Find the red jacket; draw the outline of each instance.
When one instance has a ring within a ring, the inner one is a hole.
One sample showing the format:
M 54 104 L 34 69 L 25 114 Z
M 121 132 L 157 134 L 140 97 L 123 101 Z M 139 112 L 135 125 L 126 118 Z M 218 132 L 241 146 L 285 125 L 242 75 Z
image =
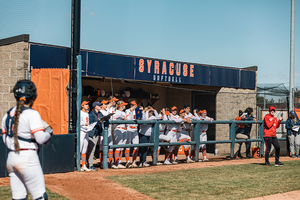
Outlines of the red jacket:
M 264 118 L 264 133 L 263 137 L 276 137 L 276 129 L 279 128 L 281 120 L 278 120 L 277 122 L 277 118 L 269 114 L 267 114 Z

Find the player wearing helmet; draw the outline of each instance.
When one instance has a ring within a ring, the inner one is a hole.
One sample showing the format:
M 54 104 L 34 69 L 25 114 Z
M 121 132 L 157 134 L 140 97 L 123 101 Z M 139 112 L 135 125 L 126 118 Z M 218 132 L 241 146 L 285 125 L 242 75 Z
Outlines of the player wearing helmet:
M 38 156 L 37 151 L 39 147 L 39 144 L 43 144 L 49 140 L 53 134 L 52 128 L 46 123 L 42 121 L 39 113 L 31 108 L 37 96 L 35 84 L 29 80 L 20 80 L 15 84 L 13 91 L 17 102 L 17 106 L 10 109 L 5 115 L 2 120 L 2 125 L 3 141 L 10 150 L 7 160 L 7 169 L 9 174 L 12 193 L 12 199 L 27 199 L 27 190 L 29 191 L 33 199 L 48 199 L 45 188 L 45 183 L 42 170 Z

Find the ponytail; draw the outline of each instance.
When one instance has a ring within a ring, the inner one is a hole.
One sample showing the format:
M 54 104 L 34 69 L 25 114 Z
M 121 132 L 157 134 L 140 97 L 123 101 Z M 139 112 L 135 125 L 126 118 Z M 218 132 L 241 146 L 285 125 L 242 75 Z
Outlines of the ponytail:
M 20 148 L 18 140 L 18 129 L 19 121 L 19 117 L 24 105 L 26 100 L 23 99 L 25 98 L 19 98 L 21 99 L 17 101 L 17 106 L 14 117 L 14 123 L 13 134 L 15 150 L 17 152 L 21 151 L 20 150 Z

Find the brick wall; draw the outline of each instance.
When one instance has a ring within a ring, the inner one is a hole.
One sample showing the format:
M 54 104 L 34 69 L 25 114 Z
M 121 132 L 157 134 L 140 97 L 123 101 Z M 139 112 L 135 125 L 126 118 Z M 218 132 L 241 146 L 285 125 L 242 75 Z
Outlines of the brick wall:
M 225 88 L 221 88 L 217 94 L 216 99 L 216 120 L 228 120 L 235 119 L 238 115 L 238 111 L 240 110 L 244 111 L 247 107 L 252 107 L 254 111 L 254 116 L 256 116 L 256 90 L 243 89 Z M 216 140 L 229 140 L 229 128 L 228 124 L 224 125 L 216 125 Z M 216 144 L 216 148 L 217 148 L 220 155 L 230 155 L 230 144 Z M 251 138 L 256 138 L 256 125 L 252 125 Z M 245 153 L 245 145 L 243 144 L 241 153 Z M 235 151 L 237 150 L 238 144 L 235 145 Z M 255 142 L 252 142 L 251 146 L 255 146 Z
M 174 89 L 168 88 L 166 91 L 166 107 L 168 108 L 172 108 L 170 107 L 175 106 L 179 109 L 182 109 L 185 103 L 186 104 L 191 104 L 191 91 L 189 90 L 178 89 Z
M 29 56 L 29 46 L 28 42 L 20 42 L 11 44 L 0 46 L 0 70 L 1 68 L 0 77 L 0 119 L 2 119 L 7 110 L 12 107 L 16 105 L 16 101 L 13 94 L 13 88 L 17 81 L 25 78 L 25 72 L 28 68 Z

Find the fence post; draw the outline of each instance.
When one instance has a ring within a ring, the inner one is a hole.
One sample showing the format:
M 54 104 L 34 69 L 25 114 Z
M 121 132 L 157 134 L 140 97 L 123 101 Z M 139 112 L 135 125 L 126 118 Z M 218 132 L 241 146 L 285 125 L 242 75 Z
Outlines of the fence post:
M 234 154 L 235 140 L 235 121 L 231 121 L 230 126 L 230 131 L 229 131 L 231 143 L 231 149 L 230 156 L 232 160 L 234 158 Z
M 153 140 L 154 144 L 153 153 L 153 164 L 156 165 L 157 163 L 157 159 L 158 155 L 157 155 L 159 143 L 159 124 L 157 121 L 154 126 L 154 130 L 152 134 L 153 134 Z
M 264 129 L 264 122 L 263 122 L 260 124 L 259 133 L 261 141 L 260 146 L 260 157 L 264 156 L 263 155 L 264 150 L 264 146 L 265 142 L 263 137 Z
M 108 158 L 108 128 L 109 122 L 107 121 L 102 123 L 104 123 L 103 139 L 103 168 L 104 170 L 108 169 L 107 156 Z
M 198 162 L 199 160 L 199 154 L 200 138 L 200 124 L 201 123 L 197 122 L 194 129 L 194 139 L 196 143 L 195 148 L 195 158 L 196 156 L 195 161 Z

